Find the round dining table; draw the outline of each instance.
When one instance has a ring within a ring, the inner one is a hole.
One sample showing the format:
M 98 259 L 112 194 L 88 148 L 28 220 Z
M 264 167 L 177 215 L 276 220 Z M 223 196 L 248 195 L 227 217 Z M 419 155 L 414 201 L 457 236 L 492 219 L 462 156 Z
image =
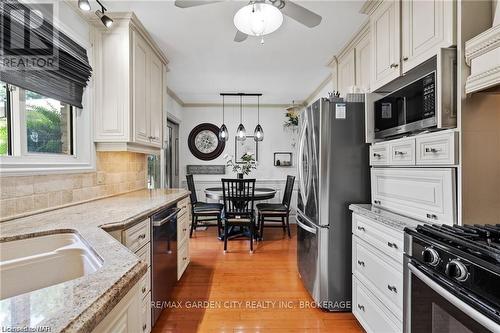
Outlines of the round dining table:
M 271 199 L 275 197 L 277 191 L 275 189 L 269 188 L 255 188 L 254 193 L 254 200 L 257 201 L 263 200 L 267 200 Z M 206 198 L 220 201 L 223 200 L 223 191 L 222 187 L 214 187 L 210 188 L 206 188 L 205 191 Z

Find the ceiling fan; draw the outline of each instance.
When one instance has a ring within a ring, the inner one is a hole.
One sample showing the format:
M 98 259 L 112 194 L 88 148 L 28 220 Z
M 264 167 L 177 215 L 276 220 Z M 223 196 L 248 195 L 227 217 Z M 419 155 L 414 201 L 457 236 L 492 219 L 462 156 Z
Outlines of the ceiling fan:
M 246 40 L 249 35 L 254 36 L 261 37 L 275 31 L 281 26 L 283 19 L 283 14 L 310 28 L 314 27 L 320 24 L 322 17 L 311 11 L 289 0 L 251 0 L 247 5 L 243 7 L 235 14 L 234 21 L 237 31 L 233 41 L 240 42 Z M 223 0 L 214 1 L 206 0 L 176 0 L 174 5 L 180 8 L 187 8 L 216 3 L 225 1 Z

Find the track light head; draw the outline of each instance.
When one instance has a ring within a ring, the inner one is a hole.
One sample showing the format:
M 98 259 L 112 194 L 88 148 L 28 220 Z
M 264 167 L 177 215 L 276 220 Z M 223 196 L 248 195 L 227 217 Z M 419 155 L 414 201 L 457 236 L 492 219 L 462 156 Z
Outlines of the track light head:
M 103 24 L 108 28 L 109 28 L 113 25 L 113 21 L 110 17 L 105 14 L 105 9 L 103 6 L 102 9 L 95 12 L 96 14 L 100 19 Z
M 78 0 L 78 6 L 81 10 L 86 11 L 90 11 L 91 9 L 91 8 L 90 4 L 88 0 Z

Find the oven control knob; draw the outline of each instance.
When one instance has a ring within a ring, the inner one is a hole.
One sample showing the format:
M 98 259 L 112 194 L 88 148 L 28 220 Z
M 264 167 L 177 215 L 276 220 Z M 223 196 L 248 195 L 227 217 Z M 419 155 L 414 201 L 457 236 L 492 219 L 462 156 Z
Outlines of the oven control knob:
M 459 281 L 462 282 L 466 281 L 469 276 L 469 273 L 467 268 L 464 263 L 456 259 L 453 259 L 446 265 L 445 272 L 446 275 Z
M 439 253 L 434 249 L 430 247 L 426 247 L 422 252 L 422 258 L 424 262 L 431 265 L 432 266 L 437 266 L 440 260 Z

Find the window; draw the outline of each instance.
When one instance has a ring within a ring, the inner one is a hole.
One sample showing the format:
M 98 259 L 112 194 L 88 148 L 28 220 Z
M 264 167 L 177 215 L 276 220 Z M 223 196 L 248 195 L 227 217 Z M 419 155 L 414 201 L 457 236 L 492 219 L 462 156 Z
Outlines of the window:
M 55 100 L 30 91 L 25 91 L 26 128 L 27 140 L 27 151 L 31 153 L 45 153 L 64 154 L 71 155 L 73 150 L 72 141 L 72 134 L 73 122 L 72 111 L 73 107 Z
M 0 82 L 0 156 L 10 155 L 10 121 L 9 112 L 10 112 L 8 96 L 8 87 L 6 83 Z

